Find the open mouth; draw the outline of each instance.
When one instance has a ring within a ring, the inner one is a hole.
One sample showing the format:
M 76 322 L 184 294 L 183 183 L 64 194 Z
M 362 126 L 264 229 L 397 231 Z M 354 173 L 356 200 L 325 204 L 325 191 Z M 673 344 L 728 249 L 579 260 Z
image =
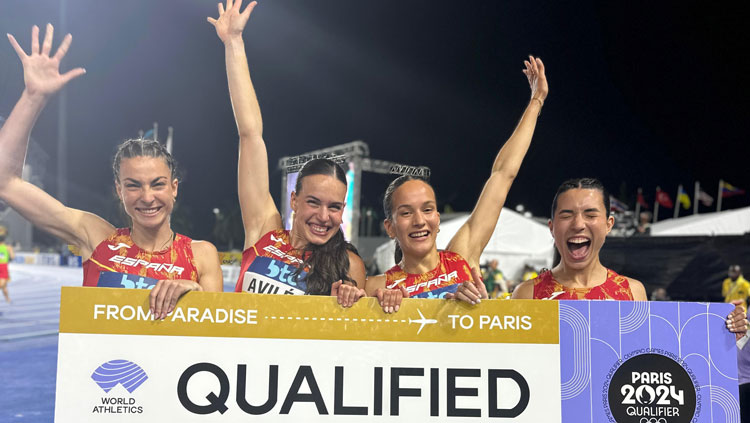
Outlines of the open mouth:
M 316 224 L 312 223 L 308 224 L 312 233 L 319 236 L 325 236 L 328 232 L 330 229 L 330 227 Z
M 136 211 L 137 211 L 141 214 L 147 216 L 151 216 L 155 215 L 160 211 L 162 207 L 141 208 L 136 207 Z
M 409 234 L 409 237 L 413 239 L 419 239 L 428 237 L 430 232 L 428 231 L 420 231 L 418 232 L 414 232 Z
M 591 239 L 584 237 L 575 237 L 567 240 L 567 246 L 570 253 L 573 259 L 578 260 L 582 259 L 586 257 L 589 251 L 591 243 Z

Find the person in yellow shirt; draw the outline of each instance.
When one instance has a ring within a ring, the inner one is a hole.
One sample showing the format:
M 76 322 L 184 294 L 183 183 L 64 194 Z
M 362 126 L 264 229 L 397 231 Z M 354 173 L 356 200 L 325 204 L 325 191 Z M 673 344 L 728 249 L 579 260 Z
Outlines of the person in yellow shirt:
M 722 288 L 722 293 L 725 302 L 731 302 L 735 300 L 740 300 L 742 301 L 741 305 L 747 310 L 747 297 L 750 296 L 750 283 L 743 277 L 740 266 L 735 264 L 730 266 L 728 270 L 728 277 L 723 281 Z

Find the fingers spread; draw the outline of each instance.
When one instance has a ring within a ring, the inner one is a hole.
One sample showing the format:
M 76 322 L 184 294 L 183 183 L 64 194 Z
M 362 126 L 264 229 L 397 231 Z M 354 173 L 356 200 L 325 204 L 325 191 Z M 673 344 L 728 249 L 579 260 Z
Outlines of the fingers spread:
M 7 34 L 8 39 L 19 58 L 22 62 L 28 57 L 24 51 L 20 46 L 14 36 L 10 34 Z
M 45 37 L 43 43 L 41 53 L 44 55 L 49 56 L 51 50 L 53 38 L 54 28 L 49 22 L 46 27 Z
M 38 41 L 39 34 L 39 30 L 38 26 L 34 25 L 35 26 L 32 26 L 31 49 L 31 55 L 35 54 L 39 54 L 39 39 Z

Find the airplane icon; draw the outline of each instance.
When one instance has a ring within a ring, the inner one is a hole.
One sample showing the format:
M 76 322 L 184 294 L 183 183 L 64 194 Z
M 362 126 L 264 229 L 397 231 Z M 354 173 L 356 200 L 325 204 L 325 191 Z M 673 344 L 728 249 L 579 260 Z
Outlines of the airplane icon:
M 419 309 L 417 310 L 419 314 L 420 318 L 421 319 L 409 319 L 409 324 L 414 323 L 419 323 L 420 327 L 417 333 L 419 334 L 423 328 L 426 324 L 436 324 L 438 320 L 434 319 L 426 319 L 423 315 Z

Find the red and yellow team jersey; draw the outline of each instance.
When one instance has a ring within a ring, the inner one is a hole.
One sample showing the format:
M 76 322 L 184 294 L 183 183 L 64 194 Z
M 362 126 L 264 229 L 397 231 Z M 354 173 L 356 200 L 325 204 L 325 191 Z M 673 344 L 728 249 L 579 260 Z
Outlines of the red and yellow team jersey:
M 405 286 L 410 298 L 443 298 L 446 294 L 455 292 L 461 283 L 472 280 L 471 271 L 469 265 L 459 254 L 448 251 L 439 251 L 440 260 L 436 268 L 423 274 L 407 274 L 398 264 L 385 273 L 387 289 L 395 289 L 400 285 Z
M 164 250 L 156 252 L 151 252 L 143 250 L 134 243 L 131 237 L 129 228 L 118 228 L 116 232 L 97 246 L 88 260 L 82 264 L 84 275 L 83 286 L 138 288 L 150 289 L 161 279 L 185 279 L 198 282 L 198 272 L 195 266 L 190 238 L 177 234 L 170 247 Z
M 547 270 L 534 279 L 534 299 L 577 300 L 587 299 L 588 300 L 633 300 L 633 295 L 630 288 L 628 279 L 607 268 L 607 279 L 601 284 L 592 288 L 567 288 L 554 279 L 551 271 Z
M 251 247 L 243 251 L 240 275 L 235 288 L 235 292 L 243 292 L 272 294 L 305 295 L 306 291 L 305 279 L 307 274 L 307 269 L 302 270 L 298 276 L 293 275 L 303 263 L 302 251 L 294 249 L 291 245 L 288 230 L 279 229 L 267 233 Z

